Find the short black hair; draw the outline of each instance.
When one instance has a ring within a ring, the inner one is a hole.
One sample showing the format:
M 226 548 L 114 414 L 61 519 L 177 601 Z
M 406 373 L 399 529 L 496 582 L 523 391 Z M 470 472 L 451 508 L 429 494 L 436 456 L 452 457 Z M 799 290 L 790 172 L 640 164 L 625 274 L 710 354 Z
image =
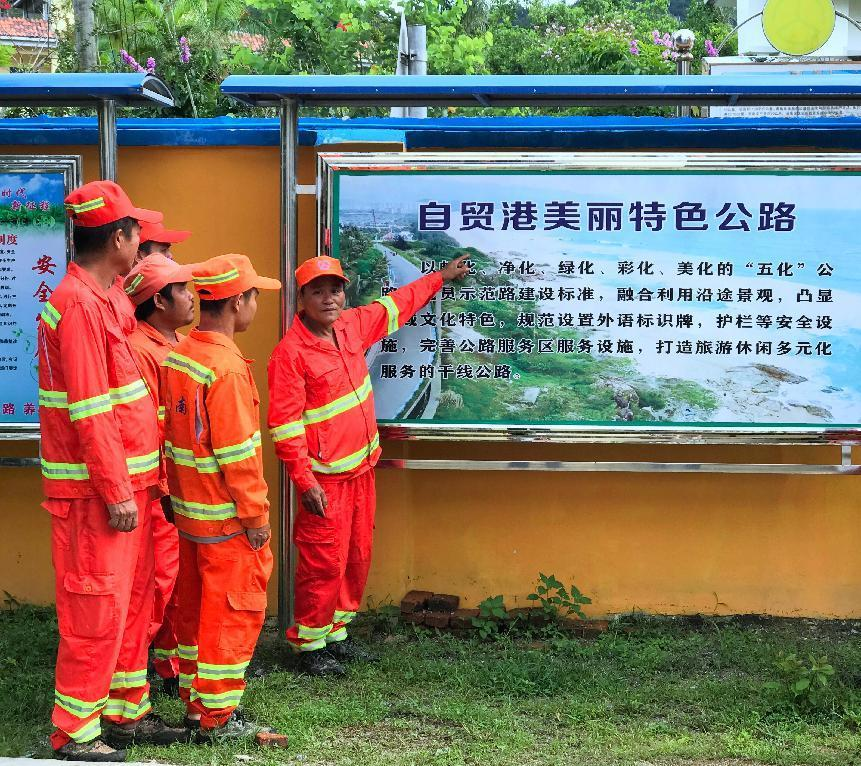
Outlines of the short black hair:
M 73 241 L 76 254 L 83 255 L 102 250 L 117 230 L 121 230 L 127 238 L 131 236 L 134 227 L 137 223 L 136 219 L 129 217 L 125 217 L 116 221 L 97 227 L 88 227 L 73 225 Z
M 156 310 L 154 295 L 135 307 L 134 317 L 139 321 L 146 321 Z M 156 293 L 169 302 L 174 302 L 173 290 L 175 283 L 170 283 Z
M 213 315 L 216 316 L 220 315 L 228 303 L 235 296 L 231 296 L 223 299 L 209 300 L 201 298 L 199 302 L 201 314 Z M 247 300 L 256 288 L 252 287 L 242 293 L 242 297 Z
M 148 240 L 145 242 L 141 242 L 139 245 L 139 251 L 147 255 L 151 254 L 154 246 L 159 243 L 153 240 Z

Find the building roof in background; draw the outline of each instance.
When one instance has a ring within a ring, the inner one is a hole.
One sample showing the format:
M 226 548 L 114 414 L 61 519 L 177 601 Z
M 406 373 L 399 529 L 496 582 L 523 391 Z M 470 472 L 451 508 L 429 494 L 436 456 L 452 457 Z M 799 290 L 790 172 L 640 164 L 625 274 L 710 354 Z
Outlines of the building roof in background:
M 261 51 L 265 46 L 267 41 L 265 36 L 261 34 L 256 34 L 245 32 L 238 31 L 230 33 L 229 38 L 231 43 L 240 45 L 251 50 L 252 52 L 257 53 Z
M 0 38 L 18 38 L 31 39 L 35 41 L 43 41 L 47 39 L 56 43 L 56 36 L 46 20 L 40 19 L 30 19 L 19 17 L 0 17 Z

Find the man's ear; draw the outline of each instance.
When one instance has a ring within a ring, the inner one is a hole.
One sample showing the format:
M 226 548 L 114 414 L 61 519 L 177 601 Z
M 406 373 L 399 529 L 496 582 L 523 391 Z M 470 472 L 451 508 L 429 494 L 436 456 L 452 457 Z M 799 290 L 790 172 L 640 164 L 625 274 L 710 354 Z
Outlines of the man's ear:
M 240 310 L 243 298 L 242 294 L 237 295 L 231 298 L 231 309 L 235 312 L 233 313 L 238 313 Z

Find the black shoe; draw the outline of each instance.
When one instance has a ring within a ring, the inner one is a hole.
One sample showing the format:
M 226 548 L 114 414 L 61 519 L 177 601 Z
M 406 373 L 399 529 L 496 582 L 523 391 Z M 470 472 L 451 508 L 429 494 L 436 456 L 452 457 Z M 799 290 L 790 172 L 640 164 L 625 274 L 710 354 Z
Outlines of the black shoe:
M 75 761 L 102 762 L 126 762 L 126 751 L 122 749 L 115 749 L 106 744 L 102 739 L 98 738 L 89 742 L 83 743 L 77 743 L 72 741 L 53 751 L 57 759 Z
M 182 742 L 188 742 L 190 738 L 190 732 L 187 728 L 170 727 L 156 714 L 150 713 L 132 725 L 126 726 L 104 723 L 104 740 L 113 747 L 118 748 L 129 747 L 134 744 L 167 745 Z
M 323 650 L 315 650 L 301 653 L 299 658 L 298 667 L 300 671 L 312 676 L 341 676 L 346 674 L 345 669 L 337 659 L 328 652 Z
M 331 656 L 340 662 L 351 662 L 356 661 L 370 663 L 374 663 L 378 661 L 378 657 L 365 649 L 360 645 L 349 638 L 343 641 L 328 644 L 326 651 Z
M 194 719 L 190 718 L 186 715 L 183 720 L 183 726 L 190 731 L 194 732 L 200 729 L 200 719 Z
M 252 737 L 264 729 L 260 726 L 246 720 L 240 710 L 234 710 L 230 717 L 224 725 L 215 729 L 204 730 L 199 728 L 200 722 L 197 720 L 198 728 L 196 732 L 195 741 L 200 744 L 210 744 L 227 740 L 232 740 Z
M 160 687 L 160 692 L 163 696 L 176 699 L 179 698 L 179 681 L 178 677 L 163 678 Z

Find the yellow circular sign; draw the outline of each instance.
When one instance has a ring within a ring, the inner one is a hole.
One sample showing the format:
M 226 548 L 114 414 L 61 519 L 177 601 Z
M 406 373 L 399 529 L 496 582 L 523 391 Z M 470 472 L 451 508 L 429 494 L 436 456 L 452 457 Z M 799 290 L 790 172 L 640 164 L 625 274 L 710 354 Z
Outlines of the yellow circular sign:
M 762 24 L 764 32 L 769 42 L 777 51 L 792 55 L 805 55 L 816 51 L 826 43 L 833 32 L 836 16 L 832 0 L 768 0 L 763 11 Z

